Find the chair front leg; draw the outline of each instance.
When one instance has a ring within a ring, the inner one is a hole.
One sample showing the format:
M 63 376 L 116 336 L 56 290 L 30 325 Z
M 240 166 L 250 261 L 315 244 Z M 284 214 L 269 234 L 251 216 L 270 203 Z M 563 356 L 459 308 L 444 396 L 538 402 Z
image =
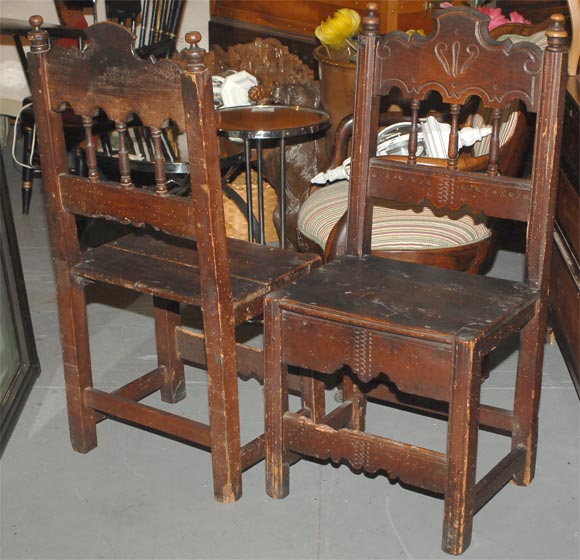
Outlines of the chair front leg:
M 283 417 L 289 406 L 288 398 L 287 367 L 282 361 L 282 315 L 279 309 L 278 302 L 266 299 L 264 321 L 265 369 L 264 381 L 265 403 L 266 472 L 266 491 L 273 498 L 282 498 L 288 495 L 289 489 L 289 465 L 284 447 Z
M 523 445 L 526 450 L 526 459 L 524 467 L 514 478 L 515 484 L 528 486 L 534 477 L 538 434 L 538 416 L 541 387 L 544 350 L 544 339 L 546 330 L 547 310 L 545 304 L 538 303 L 539 309 L 534 317 L 521 332 L 514 404 L 514 430 L 512 440 L 512 449 Z
M 81 453 L 86 453 L 97 446 L 97 437 L 95 412 L 86 406 L 84 391 L 93 386 L 84 286 L 82 281 L 75 281 L 62 267 L 61 263 L 55 262 L 55 268 L 58 288 L 57 292 L 62 344 L 67 406 L 71 443 L 74 450 Z
M 159 367 L 164 369 L 164 376 L 161 391 L 161 398 L 164 402 L 175 403 L 183 399 L 186 395 L 186 390 L 183 361 L 178 356 L 175 330 L 181 323 L 180 307 L 178 303 L 160 298 L 154 296 L 154 312 L 156 341 Z
M 212 465 L 213 472 L 214 494 L 217 501 L 224 503 L 232 503 L 242 496 L 242 474 L 240 424 L 235 336 L 233 324 L 231 330 L 226 328 L 220 333 L 209 327 L 204 316 L 206 339 L 206 347 L 208 382 L 209 420 L 210 419 Z
M 481 373 L 481 357 L 476 361 L 472 341 L 466 342 L 460 340 L 456 342 L 455 349 L 453 380 L 449 409 L 447 452 L 448 469 L 445 496 L 442 548 L 445 552 L 452 554 L 462 554 L 470 544 L 475 503 L 475 488 Z

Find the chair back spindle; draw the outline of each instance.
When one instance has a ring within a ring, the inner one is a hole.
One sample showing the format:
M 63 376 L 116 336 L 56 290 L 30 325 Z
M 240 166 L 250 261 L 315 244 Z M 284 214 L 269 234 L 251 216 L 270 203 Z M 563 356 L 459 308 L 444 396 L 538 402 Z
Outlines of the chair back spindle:
M 499 175 L 499 146 L 500 142 L 499 138 L 500 132 L 500 126 L 502 115 L 502 110 L 497 108 L 492 110 L 492 115 L 491 119 L 492 123 L 492 131 L 490 141 L 490 156 L 488 168 L 488 175 L 493 176 Z
M 162 141 L 162 133 L 161 129 L 155 127 L 151 127 L 151 134 L 153 139 L 154 151 L 155 153 L 154 160 L 156 187 L 156 194 L 163 195 L 167 194 L 166 172 L 165 167 L 165 159 Z
M 91 182 L 98 182 L 99 176 L 97 166 L 96 146 L 93 137 L 93 133 L 92 129 L 93 125 L 93 118 L 89 116 L 83 116 L 82 121 L 85 132 L 85 146 L 86 160 L 88 171 L 88 177 Z
M 458 129 L 459 131 L 458 122 L 461 105 L 457 104 L 452 104 L 450 108 L 450 113 L 452 121 L 451 124 L 451 128 L 449 137 L 448 152 L 448 159 L 447 168 L 450 170 L 457 170 L 457 166 L 459 154 L 459 142 Z
M 409 138 L 408 153 L 408 158 L 407 162 L 410 164 L 415 164 L 417 160 L 417 155 L 416 157 L 418 142 L 418 123 L 420 104 L 419 100 L 413 99 L 411 102 L 411 126 Z
M 127 133 L 127 127 L 126 122 L 118 121 L 115 124 L 118 137 L 119 150 L 118 151 L 119 169 L 121 177 L 121 185 L 125 187 L 131 187 L 132 183 L 130 171 L 130 163 L 128 142 Z

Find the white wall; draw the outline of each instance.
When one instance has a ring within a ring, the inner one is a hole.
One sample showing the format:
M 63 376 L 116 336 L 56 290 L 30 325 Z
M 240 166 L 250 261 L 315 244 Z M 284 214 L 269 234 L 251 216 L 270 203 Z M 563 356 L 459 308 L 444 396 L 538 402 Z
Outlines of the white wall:
M 23 98 L 30 94 L 24 73 L 22 69 L 12 37 L 2 35 L 0 47 L 0 99 L 13 99 L 21 103 Z M 58 23 L 58 17 L 52 0 L 0 0 L 0 17 L 15 19 L 26 20 L 32 15 L 40 14 L 47 23 Z
M 0 46 L 0 98 L 4 97 L 20 100 L 28 94 L 25 77 L 20 67 L 18 56 L 11 37 L 3 37 Z M 59 23 L 53 0 L 0 0 L 0 17 L 27 20 L 32 15 L 41 15 L 46 23 Z M 209 19 L 209 0 L 186 0 L 181 29 L 178 34 L 178 49 L 180 50 L 185 47 L 184 34 L 189 31 L 198 31 L 202 33 L 203 39 L 201 46 L 207 48 L 208 23 Z M 104 0 L 97 0 L 97 13 L 99 20 L 103 20 L 105 16 Z M 91 17 L 88 23 L 92 23 Z
M 210 16 L 210 11 L 209 0 L 185 0 L 186 4 L 182 20 L 181 28 L 178 34 L 178 49 L 180 50 L 185 47 L 185 42 L 184 37 L 186 32 L 193 31 L 199 31 L 202 35 L 203 39 L 199 45 L 207 49 L 209 44 L 208 41 L 208 24 Z

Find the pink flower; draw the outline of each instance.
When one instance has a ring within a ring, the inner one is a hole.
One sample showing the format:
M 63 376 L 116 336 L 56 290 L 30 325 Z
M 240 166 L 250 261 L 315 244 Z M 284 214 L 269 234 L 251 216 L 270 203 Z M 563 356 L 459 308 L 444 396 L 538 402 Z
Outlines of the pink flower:
M 491 20 L 489 23 L 489 29 L 490 31 L 502 25 L 513 23 L 531 24 L 531 22 L 521 15 L 521 14 L 513 10 L 509 15 L 509 19 L 503 15 L 501 8 L 493 8 L 480 6 L 477 10 L 489 16 Z M 443 9 L 453 7 L 452 2 L 442 2 L 439 7 Z
M 490 31 L 502 25 L 506 24 L 511 22 L 502 14 L 501 8 L 493 8 L 479 7 L 478 10 L 487 15 L 492 19 L 489 23 L 489 29 Z
M 514 23 L 531 24 L 531 21 L 527 19 L 519 13 L 515 11 L 513 11 L 509 14 L 510 22 Z

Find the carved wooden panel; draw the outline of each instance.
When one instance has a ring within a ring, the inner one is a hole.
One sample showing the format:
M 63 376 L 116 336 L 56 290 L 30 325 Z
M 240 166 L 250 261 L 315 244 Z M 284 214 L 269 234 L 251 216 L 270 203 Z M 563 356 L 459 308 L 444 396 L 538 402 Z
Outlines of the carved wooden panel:
M 284 417 L 285 441 L 287 448 L 296 450 L 322 460 L 329 459 L 338 462 L 344 459 L 357 470 L 363 470 L 368 473 L 375 473 L 381 470 L 386 471 L 390 478 L 425 488 L 438 493 L 443 493 L 446 482 L 446 459 L 442 453 L 370 434 L 347 429 L 335 430 L 328 426 L 315 424 L 306 417 L 287 412 Z
M 350 327 L 339 322 L 311 319 L 303 321 L 291 312 L 285 312 L 283 318 L 284 337 L 285 341 L 283 360 L 299 367 L 307 367 L 323 373 L 332 373 L 347 364 L 363 382 L 368 382 L 384 374 L 403 391 L 412 390 L 421 394 L 425 384 L 431 383 L 438 376 L 445 379 L 452 359 L 452 354 L 449 345 L 435 342 L 418 344 L 395 334 Z M 293 345 L 295 331 L 307 335 L 307 344 L 302 337 L 299 345 Z M 448 398 L 448 384 L 441 383 L 439 398 L 444 399 Z M 344 353 L 337 354 L 335 343 L 344 349 Z
M 427 198 L 435 207 L 458 210 L 467 205 L 475 213 L 482 212 L 489 216 L 524 221 L 528 219 L 529 204 L 531 192 L 530 180 L 507 177 L 490 177 L 482 174 L 455 171 L 427 166 L 409 166 L 402 163 L 375 158 L 370 169 L 370 195 L 383 198 L 394 199 L 413 204 L 419 204 Z
M 394 86 L 400 88 L 404 96 L 422 100 L 430 90 L 437 90 L 447 103 L 464 103 L 470 95 L 480 96 L 488 107 L 502 108 L 513 99 L 521 99 L 531 111 L 537 111 L 541 84 L 539 78 L 542 68 L 543 52 L 537 47 L 532 48 L 514 45 L 509 42 L 496 42 L 488 37 L 488 16 L 465 9 L 442 12 L 436 20 L 436 34 L 427 39 L 414 34 L 410 36 L 402 33 L 386 36 L 379 43 L 377 51 L 381 66 L 376 85 L 377 93 L 384 95 Z M 501 86 L 496 78 L 498 68 L 502 70 Z M 472 29 L 467 28 L 465 14 L 469 14 Z M 401 47 L 409 52 L 409 56 L 401 56 Z M 416 80 L 416 75 L 422 75 L 421 83 Z M 395 44 L 397 56 L 391 55 Z M 511 81 L 504 77 L 515 76 Z
M 168 119 L 175 121 L 182 130 L 184 126 L 184 120 L 181 87 L 181 68 L 173 62 L 165 59 L 155 62 L 138 58 L 133 49 L 133 35 L 123 26 L 98 24 L 87 29 L 88 44 L 85 50 L 53 48 L 47 55 L 47 78 L 52 109 L 57 110 L 67 102 L 78 115 L 91 116 L 101 107 L 110 119 L 116 121 L 128 121 L 133 113 L 138 114 L 144 125 L 163 128 Z

